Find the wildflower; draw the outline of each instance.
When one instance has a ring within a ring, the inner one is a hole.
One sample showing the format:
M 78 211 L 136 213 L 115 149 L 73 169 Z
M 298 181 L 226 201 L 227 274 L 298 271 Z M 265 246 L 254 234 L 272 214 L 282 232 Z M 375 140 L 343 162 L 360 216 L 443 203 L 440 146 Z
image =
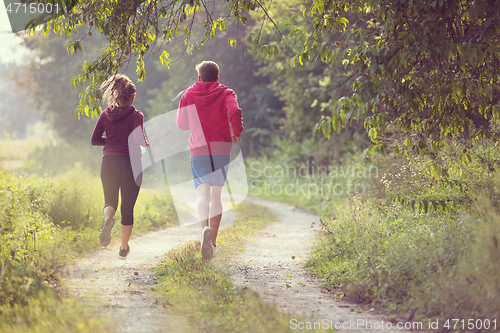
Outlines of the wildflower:
M 461 222 L 458 222 L 458 225 L 461 225 Z
M 442 228 L 446 229 L 448 227 L 446 225 Z
M 389 232 L 391 231 L 387 232 L 387 235 L 390 235 L 391 232 Z
M 433 237 L 436 235 L 433 233 L 432 232 L 430 236 Z

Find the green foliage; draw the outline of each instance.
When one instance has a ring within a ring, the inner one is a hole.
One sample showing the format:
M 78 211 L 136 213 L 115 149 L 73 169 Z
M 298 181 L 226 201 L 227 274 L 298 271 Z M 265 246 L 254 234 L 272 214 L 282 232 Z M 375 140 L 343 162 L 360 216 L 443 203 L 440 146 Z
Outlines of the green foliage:
M 280 122 L 279 139 L 283 140 L 293 146 L 311 137 L 311 130 L 323 132 L 326 137 L 316 136 L 314 159 L 317 164 L 324 165 L 335 163 L 341 159 L 347 142 L 356 141 L 353 148 L 361 150 L 368 146 L 368 139 L 365 131 L 361 124 L 354 122 L 347 123 L 342 131 L 340 122 L 333 123 L 334 134 L 332 130 L 332 120 L 329 114 L 335 100 L 350 93 L 350 85 L 353 81 L 339 64 L 323 62 L 318 58 L 297 57 L 297 50 L 301 49 L 314 29 L 310 24 L 309 17 L 300 14 L 306 6 L 303 1 L 275 1 L 268 4 L 268 12 L 279 26 L 279 32 L 274 31 L 274 26 L 270 20 L 266 20 L 267 24 L 262 27 L 258 14 L 253 15 L 257 22 L 249 31 L 247 44 L 255 49 L 252 54 L 259 64 L 259 72 L 270 78 L 272 83 L 271 88 L 284 104 L 283 110 L 285 116 Z M 334 43 L 339 36 L 333 35 L 325 37 L 325 43 Z
M 82 89 L 76 89 L 71 83 L 71 78 L 80 72 L 81 63 L 94 57 L 98 49 L 104 45 L 105 40 L 101 37 L 84 53 L 72 56 L 67 54 L 64 46 L 65 42 L 53 34 L 49 35 L 25 38 L 23 45 L 37 56 L 27 57 L 27 61 L 13 70 L 15 74 L 13 79 L 22 90 L 24 94 L 25 102 L 31 105 L 35 108 L 40 119 L 49 124 L 54 131 L 61 137 L 70 140 L 85 139 L 89 140 L 92 129 L 95 122 L 85 116 L 81 121 L 74 111 L 78 105 L 79 95 Z
M 147 121 L 178 106 L 178 101 L 172 102 L 173 97 L 197 81 L 196 64 L 206 59 L 213 59 L 221 65 L 221 82 L 234 90 L 238 97 L 238 102 L 244 113 L 244 138 L 241 144 L 245 154 L 253 153 L 272 144 L 272 139 L 279 127 L 279 119 L 283 117 L 282 105 L 270 87 L 270 79 L 258 74 L 259 65 L 249 56 L 245 57 L 246 46 L 241 31 L 241 26 L 231 25 L 225 29 L 224 33 L 200 47 L 195 54 L 186 54 L 185 48 L 164 51 L 159 60 L 152 56 L 143 67 L 148 73 L 148 78 L 140 82 L 133 66 L 127 66 L 121 69 L 136 83 L 137 94 L 134 104 L 136 108 L 144 112 Z M 38 112 L 64 140 L 83 149 L 78 141 L 88 142 L 95 120 L 91 120 L 86 116 L 93 116 L 79 106 L 80 97 L 85 98 L 85 88 L 71 84 L 71 78 L 80 73 L 82 62 L 87 71 L 91 60 L 98 56 L 100 49 L 108 43 L 101 33 L 94 33 L 83 51 L 72 55 L 67 54 L 65 45 L 67 41 L 50 32 L 46 37 L 42 35 L 28 38 L 24 44 L 39 56 L 32 59 L 22 68 L 16 70 L 17 81 L 36 107 Z M 200 40 L 204 38 L 204 29 L 194 26 L 191 32 L 191 39 Z M 60 172 L 53 166 L 69 167 L 75 158 L 71 157 L 64 161 L 52 164 L 52 172 Z M 216 6 L 215 12 L 223 14 L 226 9 L 222 6 Z M 87 158 L 81 164 L 90 167 L 87 162 L 95 159 Z M 51 82 L 51 85 L 37 84 L 39 82 Z M 75 37 L 84 36 L 81 31 Z M 71 112 L 80 107 L 76 114 Z
M 85 117 L 81 117 L 82 113 L 75 112 L 81 98 L 86 93 L 84 88 L 72 85 L 72 78 L 81 72 L 82 63 L 87 63 L 96 57 L 99 53 L 100 49 L 106 45 L 107 41 L 101 34 L 95 34 L 92 38 L 92 42 L 80 53 L 72 55 L 67 54 L 65 45 L 67 41 L 50 32 L 47 36 L 41 35 L 26 38 L 23 45 L 37 55 L 28 58 L 25 64 L 14 69 L 14 80 L 23 91 L 25 102 L 34 106 L 40 118 L 51 126 L 52 130 L 57 133 L 58 137 L 74 145 L 79 141 L 88 143 L 96 120 L 88 117 L 97 115 L 88 113 Z M 137 77 L 133 67 L 127 68 L 123 71 L 136 83 L 137 93 L 134 105 L 140 110 L 144 110 L 147 104 L 149 91 L 157 87 L 163 78 L 158 77 L 156 72 L 151 70 L 154 64 L 150 62 L 145 68 L 150 72 L 147 82 L 137 83 Z
M 28 132 L 28 137 L 21 139 L 15 139 L 5 135 L 4 139 L 0 140 L 0 144 L 2 148 L 0 152 L 0 159 L 4 164 L 13 163 L 21 166 L 29 160 L 29 155 L 37 148 L 42 147 L 50 143 L 53 139 L 52 133 L 46 130 L 45 126 L 40 122 L 31 127 L 30 125 Z
M 498 137 L 498 131 L 492 127 L 492 121 L 499 118 L 498 45 L 497 35 L 500 29 L 500 21 L 496 14 L 500 9 L 498 2 L 486 0 L 453 2 L 449 1 L 401 0 L 395 2 L 387 0 L 330 1 L 296 2 L 291 7 L 289 2 L 229 1 L 213 10 L 209 10 L 207 1 L 176 1 L 170 2 L 104 2 L 80 1 L 67 13 L 43 25 L 43 31 L 76 38 L 67 48 L 70 53 L 82 51 L 93 30 L 99 30 L 107 39 L 107 43 L 93 59 L 83 63 L 82 73 L 73 80 L 74 86 L 89 85 L 81 94 L 77 114 L 99 115 L 101 93 L 98 88 L 103 79 L 135 61 L 139 80 L 144 79 L 148 55 L 160 53 L 161 62 L 170 68 L 172 50 L 162 50 L 162 45 L 173 45 L 174 40 L 182 39 L 188 55 L 209 40 L 225 34 L 230 25 L 248 24 L 250 13 L 257 24 L 248 32 L 247 41 L 261 57 L 267 59 L 268 73 L 287 64 L 304 67 L 295 72 L 287 69 L 284 76 L 270 74 L 280 97 L 287 101 L 286 133 L 301 140 L 304 129 L 319 121 L 314 128 L 328 137 L 355 120 L 362 122 L 373 142 L 384 152 L 384 145 L 380 141 L 388 131 L 401 131 L 413 134 L 397 146 L 400 151 L 407 149 L 436 153 L 450 137 L 459 137 L 473 144 L 479 139 Z M 238 40 L 231 35 L 223 44 L 236 45 Z M 86 34 L 77 36 L 77 28 L 83 28 Z
M 223 33 L 229 24 L 245 24 L 248 20 L 247 13 L 263 7 L 259 1 L 232 1 L 224 4 L 225 9 L 222 15 L 215 14 L 211 4 L 204 0 L 183 1 L 179 0 L 169 1 L 109 1 L 99 2 L 83 0 L 76 2 L 62 0 L 62 6 L 72 8 L 64 14 L 43 24 L 43 31 L 46 35 L 50 30 L 58 35 L 75 38 L 79 27 L 88 32 L 68 44 L 67 49 L 68 53 L 77 53 L 82 51 L 87 40 L 92 38 L 94 30 L 101 32 L 109 42 L 92 61 L 84 62 L 82 66 L 82 73 L 74 78 L 73 85 L 88 85 L 80 97 L 80 104 L 77 108 L 78 114 L 91 115 L 98 115 L 101 109 L 98 103 L 101 97 L 99 86 L 105 78 L 114 74 L 134 61 L 136 62 L 136 71 L 140 82 L 145 76 L 145 62 L 151 54 L 160 54 L 162 62 L 168 66 L 171 62 L 168 51 L 161 51 L 162 46 L 171 45 L 177 40 L 181 39 L 188 54 L 203 44 L 206 40 L 215 38 L 219 33 Z M 203 37 L 192 42 L 193 26 L 203 29 Z M 33 22 L 30 31 L 34 35 L 37 22 Z M 233 38 L 228 41 L 234 44 Z
M 172 198 L 166 191 L 162 191 L 141 189 L 140 195 L 137 201 L 134 213 L 138 222 L 134 224 L 134 233 L 143 233 L 171 226 L 179 225 L 177 215 Z
M 497 14 L 500 9 L 498 2 L 486 0 L 478 1 L 433 1 L 415 0 L 387 1 L 383 0 L 369 1 L 315 1 L 305 6 L 303 13 L 312 19 L 307 25 L 313 24 L 314 30 L 311 34 L 298 29 L 292 29 L 287 38 L 302 45 L 294 57 L 301 65 L 306 61 L 318 58 L 327 63 L 338 60 L 355 79 L 351 94 L 329 101 L 333 104 L 331 121 L 327 122 L 327 126 L 338 123 L 340 118 L 345 125 L 350 119 L 362 120 L 374 142 L 392 126 L 398 129 L 412 134 L 401 148 L 435 152 L 442 146 L 443 139 L 450 137 L 460 137 L 472 143 L 479 139 L 498 138 L 498 132 L 489 125 L 500 116 L 498 70 L 499 46 L 497 36 L 500 31 L 500 21 Z M 338 32 L 343 32 L 334 45 L 330 43 L 332 36 L 338 36 Z
M 330 285 L 338 288 L 352 300 L 357 302 L 394 303 L 401 299 L 408 300 L 413 292 L 413 287 L 425 282 L 432 276 L 444 269 L 455 265 L 459 257 L 469 250 L 472 242 L 472 231 L 469 220 L 463 221 L 456 215 L 443 216 L 437 213 L 415 213 L 402 207 L 375 200 L 367 200 L 351 197 L 334 206 L 328 211 L 329 219 L 323 226 L 324 233 L 323 243 L 309 263 Z

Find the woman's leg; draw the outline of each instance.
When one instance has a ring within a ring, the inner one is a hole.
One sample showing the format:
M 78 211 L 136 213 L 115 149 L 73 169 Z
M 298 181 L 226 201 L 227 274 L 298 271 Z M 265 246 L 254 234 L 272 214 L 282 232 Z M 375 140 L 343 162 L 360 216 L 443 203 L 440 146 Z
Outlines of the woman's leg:
M 140 185 L 142 181 L 142 174 L 140 175 L 137 184 L 134 178 L 129 158 L 127 157 L 123 162 L 122 168 L 121 189 L 121 197 L 122 201 L 121 206 L 122 219 L 121 223 L 122 239 L 121 249 L 126 250 L 131 236 L 134 220 L 134 208 L 140 189 Z
M 102 246 L 108 246 L 111 240 L 111 230 L 114 225 L 114 221 L 113 217 L 116 211 L 116 207 L 118 206 L 118 198 L 120 181 L 116 171 L 117 160 L 112 156 L 107 156 L 102 159 L 101 170 L 101 180 L 103 188 L 105 202 L 105 206 L 103 211 L 104 219 L 104 224 L 103 229 L 100 235 L 100 241 Z
M 109 218 L 113 218 L 115 214 L 116 210 L 114 207 L 110 206 L 106 206 L 103 211 L 104 215 L 104 219 L 105 221 L 109 219 Z
M 128 249 L 128 245 L 131 235 L 133 227 L 133 225 L 123 225 L 122 223 L 121 227 L 122 241 L 121 245 L 121 249 L 125 250 Z

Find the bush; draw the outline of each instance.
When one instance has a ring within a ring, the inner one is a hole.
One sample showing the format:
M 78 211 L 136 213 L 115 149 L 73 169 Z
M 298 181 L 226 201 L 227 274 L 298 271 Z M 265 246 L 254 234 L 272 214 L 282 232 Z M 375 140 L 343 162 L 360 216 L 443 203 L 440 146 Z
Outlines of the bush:
M 4 174 L 0 180 L 0 259 L 2 266 L 2 271 L 0 281 L 0 304 L 25 304 L 31 295 L 40 289 L 44 284 L 49 285 L 57 282 L 57 270 L 73 251 L 89 250 L 95 248 L 100 218 L 100 211 L 95 203 L 89 198 L 84 189 L 69 190 L 62 184 L 55 184 L 33 178 L 25 179 L 20 177 L 8 176 Z
M 500 176 L 486 165 L 495 159 L 495 152 L 486 147 L 479 147 L 471 153 L 472 159 L 466 162 L 449 160 L 445 169 L 433 167 L 441 162 L 422 157 L 417 158 L 394 156 L 378 160 L 382 170 L 380 186 L 372 186 L 370 194 L 365 196 L 351 196 L 338 203 L 332 203 L 322 214 L 323 235 L 307 266 L 337 294 L 355 302 L 380 305 L 390 310 L 406 311 L 418 307 L 417 318 L 438 318 L 444 320 L 451 318 L 496 319 L 500 314 L 500 278 L 498 274 L 500 270 Z M 455 151 L 456 146 L 442 152 L 443 156 Z

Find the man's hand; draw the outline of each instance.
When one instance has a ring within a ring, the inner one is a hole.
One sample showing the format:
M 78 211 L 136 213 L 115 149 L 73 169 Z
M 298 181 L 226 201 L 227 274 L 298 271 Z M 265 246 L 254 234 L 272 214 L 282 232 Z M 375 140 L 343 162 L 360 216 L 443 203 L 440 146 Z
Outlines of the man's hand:
M 233 133 L 232 138 L 232 139 L 234 143 L 238 143 L 240 141 L 240 137 L 236 137 Z

